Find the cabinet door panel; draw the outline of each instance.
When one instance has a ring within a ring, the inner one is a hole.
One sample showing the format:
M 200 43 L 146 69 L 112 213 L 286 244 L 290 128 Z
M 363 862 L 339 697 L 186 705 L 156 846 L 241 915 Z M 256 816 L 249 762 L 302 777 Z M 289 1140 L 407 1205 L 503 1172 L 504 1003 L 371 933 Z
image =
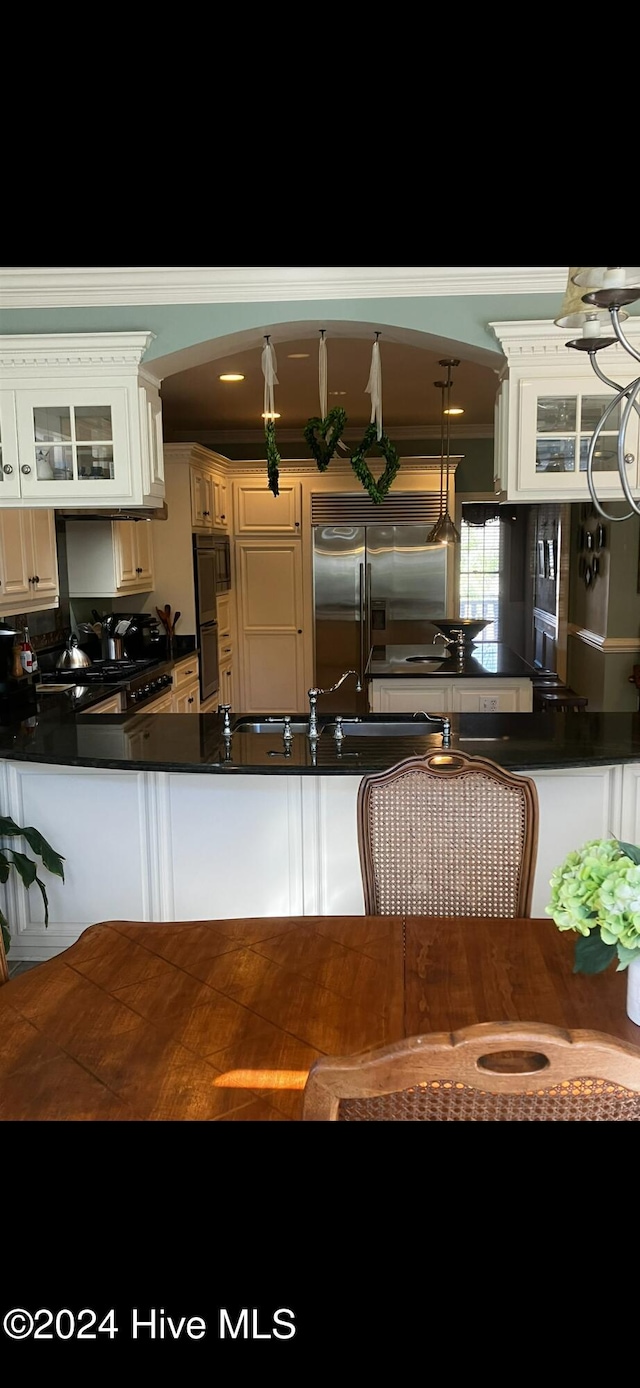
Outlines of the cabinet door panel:
M 126 389 L 114 389 L 97 384 L 93 387 L 16 390 L 16 406 L 20 469 L 21 494 L 23 498 L 58 506 L 82 498 L 85 504 L 133 495 L 132 464 L 128 427 L 128 395 Z
M 138 523 L 131 521 L 114 521 L 113 526 L 116 589 L 130 588 L 137 583 L 136 540 L 135 534 Z
M 240 535 L 257 534 L 268 534 L 299 535 L 301 514 L 301 483 L 281 485 L 279 496 L 275 498 L 265 484 L 236 483 L 236 533 Z
M 299 701 L 300 674 L 299 667 L 299 639 L 293 634 L 259 633 L 255 632 L 246 635 L 244 645 L 244 674 L 246 711 L 272 714 L 304 711 L 304 706 Z
M 20 497 L 20 477 L 15 406 L 15 393 L 11 391 L 0 391 L 0 507 L 7 499 Z
M 25 511 L 0 509 L 0 594 L 5 611 L 7 602 L 14 599 L 19 600 L 33 597 L 33 585 L 28 581 L 32 577 L 29 512 Z
M 39 597 L 44 596 L 49 597 L 58 595 L 59 587 L 56 537 L 55 526 L 55 512 L 51 509 L 34 509 L 28 512 L 33 562 L 34 576 L 38 581 L 33 584 L 34 596 Z
M 268 627 L 273 630 L 297 628 L 300 624 L 302 581 L 302 570 L 299 546 L 293 543 L 280 545 L 255 543 L 238 545 L 240 574 L 239 594 L 243 627 L 247 630 Z
M 153 587 L 153 523 L 146 521 L 134 522 L 135 535 L 136 579 L 140 586 L 149 589 Z
M 449 712 L 451 705 L 450 688 L 435 688 L 424 684 L 418 685 L 399 679 L 388 685 L 378 686 L 375 681 L 371 697 L 372 712 L 388 712 L 407 713 L 421 711 L 435 714 Z

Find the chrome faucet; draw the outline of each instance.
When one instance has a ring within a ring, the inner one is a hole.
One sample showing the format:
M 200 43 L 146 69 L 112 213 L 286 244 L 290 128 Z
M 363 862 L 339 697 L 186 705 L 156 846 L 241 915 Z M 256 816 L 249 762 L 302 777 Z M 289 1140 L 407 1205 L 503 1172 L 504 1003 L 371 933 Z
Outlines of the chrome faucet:
M 432 644 L 436 644 L 439 639 L 443 641 L 445 647 L 447 647 L 453 643 L 452 639 L 446 636 L 443 632 L 437 631 L 433 638 Z
M 349 675 L 354 675 L 357 681 L 356 688 L 357 692 L 360 692 L 362 688 L 360 677 L 357 671 L 353 669 L 349 669 L 344 673 L 334 685 L 327 689 L 313 688 L 308 691 L 309 704 L 310 708 L 308 736 L 313 739 L 318 738 L 317 718 L 316 713 L 318 697 L 324 694 L 335 692 L 343 683 Z
M 451 724 L 449 718 L 445 716 L 435 716 L 423 711 L 415 711 L 412 718 L 423 717 L 425 720 L 442 724 L 442 743 L 443 747 L 449 747 L 451 744 Z

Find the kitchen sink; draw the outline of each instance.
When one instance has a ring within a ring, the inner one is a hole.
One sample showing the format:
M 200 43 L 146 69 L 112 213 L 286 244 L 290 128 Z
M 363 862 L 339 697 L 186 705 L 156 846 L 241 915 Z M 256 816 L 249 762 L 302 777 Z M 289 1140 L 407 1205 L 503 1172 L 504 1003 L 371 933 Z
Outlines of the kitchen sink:
M 344 722 L 342 726 L 346 740 L 353 737 L 380 738 L 400 737 L 416 739 L 434 735 L 440 736 L 442 730 L 437 723 L 408 719 L 410 720 L 390 720 L 351 722 Z M 324 730 L 327 735 L 334 735 L 336 727 L 335 721 L 324 725 Z

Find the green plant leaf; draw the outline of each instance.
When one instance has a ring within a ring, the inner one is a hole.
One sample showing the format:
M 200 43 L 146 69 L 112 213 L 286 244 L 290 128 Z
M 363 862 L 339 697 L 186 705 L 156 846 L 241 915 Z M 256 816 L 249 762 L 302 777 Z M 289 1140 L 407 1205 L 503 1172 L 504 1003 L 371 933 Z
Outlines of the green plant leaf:
M 617 954 L 616 945 L 605 945 L 597 930 L 592 930 L 588 936 L 581 936 L 576 943 L 574 953 L 574 973 L 595 974 L 605 970 Z
M 22 830 L 23 835 L 34 852 L 41 857 L 44 867 L 53 874 L 60 877 L 64 882 L 63 858 L 55 851 L 44 837 L 31 825 Z
M 11 938 L 6 918 L 0 910 L 0 927 L 5 951 L 5 955 L 9 953 L 11 942 Z
M 616 841 L 620 849 L 632 860 L 635 865 L 640 865 L 640 847 L 617 840 Z
M 49 918 L 48 898 L 45 886 L 41 879 L 36 876 L 35 881 L 41 893 L 44 905 L 44 921 L 45 927 L 47 927 Z
M 11 850 L 13 863 L 17 870 L 27 890 L 32 885 L 36 878 L 37 872 L 36 864 L 27 856 L 15 850 Z
M 56 852 L 40 832 L 32 826 L 20 827 L 11 817 L 0 817 L 0 837 L 13 837 L 20 836 L 25 838 L 32 850 L 42 858 L 43 865 L 51 872 L 64 880 L 63 858 Z
M 11 865 L 4 853 L 0 849 L 0 882 L 3 883 L 7 881 Z

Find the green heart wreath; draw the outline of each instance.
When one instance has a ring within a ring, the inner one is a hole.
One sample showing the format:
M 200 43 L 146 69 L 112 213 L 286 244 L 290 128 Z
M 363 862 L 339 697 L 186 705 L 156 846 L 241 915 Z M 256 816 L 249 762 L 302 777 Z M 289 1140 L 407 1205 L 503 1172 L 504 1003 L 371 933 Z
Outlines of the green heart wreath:
M 361 444 L 351 458 L 351 463 L 354 471 L 375 505 L 381 504 L 386 496 L 400 468 L 400 463 L 397 451 L 385 433 L 377 440 L 377 425 L 373 421 L 367 429 Z M 385 470 L 376 481 L 366 461 L 366 454 L 374 442 L 378 442 L 386 463 Z
M 268 486 L 276 498 L 279 494 L 279 468 L 281 460 L 276 443 L 275 426 L 273 420 L 269 420 L 265 426 L 266 449 Z
M 326 471 L 335 451 L 345 427 L 347 418 L 346 413 L 341 407 L 334 407 L 323 420 L 318 417 L 310 418 L 303 431 L 304 438 L 317 464 L 318 470 L 322 472 Z

